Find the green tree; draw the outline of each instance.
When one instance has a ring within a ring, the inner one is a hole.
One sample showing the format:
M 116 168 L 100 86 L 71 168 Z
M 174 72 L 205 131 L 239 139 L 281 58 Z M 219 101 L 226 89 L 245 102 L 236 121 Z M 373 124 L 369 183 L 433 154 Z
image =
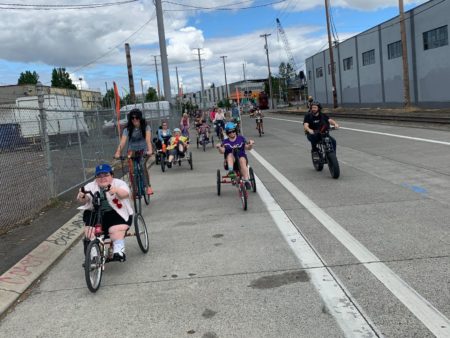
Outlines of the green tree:
M 68 72 L 66 72 L 65 68 L 54 68 L 52 72 L 52 76 L 51 85 L 53 87 L 64 88 L 73 89 L 77 89 L 77 87 L 73 84 Z
M 157 93 L 155 88 L 151 87 L 149 87 L 145 98 L 145 102 L 153 102 L 158 101 L 158 98 Z
M 103 107 L 111 107 L 111 102 L 114 102 L 114 97 L 115 97 L 113 89 L 109 89 L 105 94 L 102 101 L 103 103 Z
M 18 85 L 33 84 L 37 84 L 39 77 L 39 75 L 34 71 L 32 72 L 27 70 L 27 71 L 21 73 L 18 80 Z

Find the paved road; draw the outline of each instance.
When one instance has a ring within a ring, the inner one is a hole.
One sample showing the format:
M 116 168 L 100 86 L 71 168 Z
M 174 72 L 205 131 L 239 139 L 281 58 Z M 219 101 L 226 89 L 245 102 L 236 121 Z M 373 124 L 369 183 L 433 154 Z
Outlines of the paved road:
M 86 289 L 81 264 L 81 246 L 77 245 L 44 277 L 28 298 L 0 323 L 0 337 L 97 336 L 92 313 L 100 314 L 102 328 L 107 326 L 111 336 L 166 337 L 314 337 L 367 336 L 407 337 L 450 336 L 449 273 L 450 233 L 448 229 L 450 172 L 450 133 L 437 131 L 341 121 L 342 129 L 335 132 L 342 175 L 334 181 L 325 169 L 320 174 L 312 169 L 308 144 L 302 133 L 299 117 L 273 115 L 265 119 L 266 135 L 257 138 L 253 120 L 244 120 L 244 132 L 256 139 L 255 153 L 249 157 L 260 182 L 258 194 L 251 193 L 248 212 L 241 211 L 234 187 L 223 187 L 221 196 L 216 196 L 215 171 L 222 166 L 220 156 L 210 148 L 204 153 L 193 148 L 195 170 L 190 171 L 186 163 L 163 174 L 156 167 L 152 172 L 156 195 L 144 213 L 151 233 L 151 248 L 148 255 L 141 254 L 133 238 L 127 241 L 128 262 L 107 266 L 102 287 L 95 296 Z

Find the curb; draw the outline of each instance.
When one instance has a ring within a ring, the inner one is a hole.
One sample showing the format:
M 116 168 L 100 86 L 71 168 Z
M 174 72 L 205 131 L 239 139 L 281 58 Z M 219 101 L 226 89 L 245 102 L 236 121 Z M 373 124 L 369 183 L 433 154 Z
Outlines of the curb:
M 11 268 L 0 276 L 0 317 L 2 317 L 16 302 L 29 287 L 53 265 L 80 237 L 84 231 L 84 226 L 81 214 L 77 214 L 40 244 Z

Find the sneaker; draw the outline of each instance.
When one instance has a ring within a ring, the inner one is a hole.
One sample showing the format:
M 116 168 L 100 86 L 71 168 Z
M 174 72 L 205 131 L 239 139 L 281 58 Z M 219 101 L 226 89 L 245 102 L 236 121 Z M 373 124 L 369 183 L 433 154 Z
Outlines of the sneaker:
M 185 156 L 185 154 L 184 153 L 180 153 L 179 156 L 179 158 L 184 158 Z
M 114 253 L 112 258 L 112 262 L 113 261 L 125 262 L 126 260 L 126 256 L 124 252 L 119 252 L 121 253 Z
M 264 131 L 262 131 L 262 134 L 264 134 Z
M 232 170 L 231 169 L 228 173 L 228 177 L 231 179 L 235 179 L 236 177 L 236 175 L 234 171 Z
M 146 190 L 147 194 L 148 195 L 153 195 L 154 194 L 153 190 L 151 186 L 149 186 L 149 188 L 148 186 Z
M 244 183 L 247 190 L 251 190 L 252 188 L 251 184 L 249 180 L 245 180 Z
M 172 162 L 168 162 L 170 163 L 167 163 L 167 167 L 170 168 L 172 167 Z

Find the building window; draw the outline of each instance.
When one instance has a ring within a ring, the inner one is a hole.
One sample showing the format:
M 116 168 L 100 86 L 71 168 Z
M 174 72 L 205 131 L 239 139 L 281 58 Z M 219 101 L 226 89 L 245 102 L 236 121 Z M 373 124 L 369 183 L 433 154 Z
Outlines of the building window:
M 388 59 L 392 59 L 397 58 L 402 56 L 402 48 L 401 41 L 399 41 L 389 44 L 388 45 Z
M 311 72 L 312 71 L 308 71 L 308 79 L 312 79 Z
M 374 49 L 363 53 L 362 52 L 362 56 L 363 66 L 364 66 L 372 64 L 376 63 L 375 62 L 375 51 Z
M 316 78 L 324 77 L 323 76 L 323 69 L 322 67 L 318 67 L 317 69 L 316 67 Z
M 446 25 L 423 33 L 423 37 L 424 49 L 425 50 L 436 48 L 443 46 L 448 45 L 448 30 L 447 25 Z
M 351 57 L 347 58 L 346 57 L 343 61 L 343 67 L 344 71 L 345 71 L 349 70 L 353 68 L 353 58 Z
M 331 64 L 332 63 L 328 64 L 328 73 L 330 76 L 331 72 Z M 336 74 L 336 63 L 334 63 L 334 71 Z

